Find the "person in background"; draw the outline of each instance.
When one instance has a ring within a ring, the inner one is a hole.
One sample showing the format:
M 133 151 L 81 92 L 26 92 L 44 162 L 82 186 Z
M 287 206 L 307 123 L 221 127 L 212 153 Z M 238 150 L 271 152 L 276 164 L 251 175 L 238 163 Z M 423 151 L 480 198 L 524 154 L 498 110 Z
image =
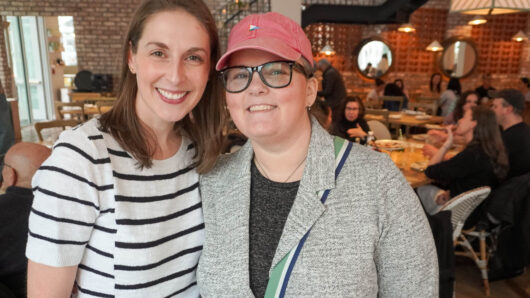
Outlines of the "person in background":
M 384 53 L 381 58 L 376 68 L 375 76 L 378 77 L 379 77 L 385 74 L 387 71 L 389 67 L 388 55 L 385 53 Z
M 461 93 L 461 87 L 460 82 L 458 78 L 450 78 L 448 83 L 447 88 L 441 95 L 438 101 L 438 105 L 439 115 L 444 116 L 444 117 L 448 115 L 452 112 Z
M 324 97 L 327 103 L 333 111 L 333 118 L 336 117 L 336 109 L 340 106 L 341 102 L 346 96 L 346 90 L 343 79 L 339 71 L 332 66 L 330 62 L 327 59 L 323 58 L 317 62 L 318 68 L 323 73 L 322 80 L 322 90 L 318 92 L 318 96 Z
M 439 97 L 441 93 L 441 86 L 442 78 L 440 74 L 438 73 L 433 73 L 431 76 L 429 84 L 429 89 L 431 96 L 435 97 Z
M 484 106 L 477 106 L 465 112 L 463 117 L 459 121 L 454 133 L 463 137 L 466 143 L 464 150 L 448 160 L 444 160 L 444 156 L 453 144 L 453 126 L 449 125 L 446 129 L 448 137 L 442 146 L 429 161 L 429 165 L 425 171 L 426 176 L 448 186 L 448 191 L 433 185 L 426 185 L 418 188 L 417 192 L 426 211 L 430 214 L 434 214 L 438 212 L 441 206 L 451 198 L 469 190 L 482 186 L 494 187 L 507 176 L 509 167 L 508 160 L 494 113 L 488 108 Z
M 530 103 L 530 79 L 526 77 L 524 77 L 520 79 L 520 89 L 523 94 L 525 98 L 525 102 L 528 103 Z
M 380 105 L 379 97 L 383 95 L 383 92 L 385 87 L 385 83 L 382 79 L 377 78 L 374 80 L 375 86 L 367 95 L 366 101 L 366 105 L 370 107 L 379 107 Z
M 313 109 L 314 109 L 313 113 L 314 115 L 319 121 L 325 129 L 329 131 L 332 127 L 332 113 L 331 109 L 328 104 L 324 101 L 317 98 L 312 108 Z
M 342 103 L 339 111 L 342 111 L 337 118 L 333 122 L 331 133 L 332 134 L 354 142 L 360 142 L 361 144 L 365 144 L 367 134 L 370 130 L 367 123 L 364 118 L 364 114 L 365 110 L 361 99 L 357 97 L 348 96 L 344 102 Z
M 394 79 L 394 84 L 395 84 L 400 88 L 407 99 L 409 98 L 408 92 L 407 92 L 405 87 L 404 86 L 404 81 L 401 79 L 396 79 L 395 81 Z
M 49 157 L 51 150 L 45 146 L 39 144 L 22 142 L 14 145 L 9 149 L 0 167 L 4 179 L 0 184 L 0 189 L 5 192 L 0 198 L 0 297 L 7 297 L 26 297 L 26 278 L 27 260 L 24 254 L 28 235 L 28 219 L 33 199 L 31 184 L 32 177 L 44 160 Z M 6 288 L 11 293 L 3 293 L 1 288 Z
M 219 56 L 219 44 L 215 22 L 207 5 L 202 0 L 149 0 L 141 2 L 133 16 L 123 46 L 120 84 L 116 102 L 110 111 L 77 127 L 62 133 L 49 159 L 45 161 L 33 179 L 34 199 L 29 220 L 29 233 L 26 254 L 28 258 L 28 297 L 69 297 L 73 289 L 81 297 L 163 297 L 167 296 L 198 297 L 199 291 L 196 285 L 196 270 L 204 239 L 204 226 L 199 189 L 199 174 L 212 167 L 222 148 L 222 130 L 225 125 L 224 93 L 214 70 L 215 62 Z
M 0 162 L 2 161 L 7 151 L 15 142 L 14 130 L 12 120 L 11 109 L 6 97 L 3 87 L 0 79 Z M 2 179 L 2 174 L 0 174 L 0 182 Z
M 364 75 L 369 77 L 373 77 L 375 74 L 375 69 L 372 65 L 372 63 L 368 62 L 370 63 L 367 63 L 366 67 L 363 71 Z
M 476 88 L 475 91 L 478 93 L 481 100 L 483 102 L 488 100 L 491 99 L 488 92 L 495 89 L 491 84 L 491 74 L 487 73 L 486 73 L 482 75 L 482 85 Z
M 445 125 L 456 124 L 463 116 L 466 111 L 478 105 L 479 103 L 479 94 L 474 91 L 469 90 L 463 93 L 461 97 L 457 101 L 457 102 L 453 111 L 445 117 L 444 122 Z
M 502 128 L 502 137 L 508 156 L 510 164 L 510 170 L 508 174 L 508 178 L 519 176 L 530 172 L 530 127 L 523 121 L 522 116 L 524 105 L 524 96 L 519 90 L 511 89 L 504 89 L 497 91 L 490 91 L 489 95 L 493 98 L 492 109 L 495 113 L 498 122 Z
M 403 102 L 401 108 L 402 109 L 406 109 L 408 106 L 408 99 L 399 86 L 393 83 L 390 83 L 385 85 L 384 92 L 384 96 L 402 96 L 403 98 Z M 385 108 L 389 110 L 390 111 L 400 111 L 399 102 L 393 101 L 384 101 L 383 104 L 383 108 Z

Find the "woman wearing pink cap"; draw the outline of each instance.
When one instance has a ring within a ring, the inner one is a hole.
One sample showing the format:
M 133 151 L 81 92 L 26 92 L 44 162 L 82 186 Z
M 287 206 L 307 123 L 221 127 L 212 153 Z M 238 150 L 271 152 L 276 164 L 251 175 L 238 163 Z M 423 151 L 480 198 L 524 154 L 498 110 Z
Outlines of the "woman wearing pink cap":
M 220 158 L 213 170 L 201 178 L 201 187 L 206 237 L 198 271 L 198 282 L 202 296 L 255 297 L 331 297 L 350 296 L 373 297 L 377 296 L 430 297 L 438 295 L 438 266 L 436 252 L 429 226 L 418 199 L 400 172 L 386 155 L 329 135 L 312 115 L 311 109 L 316 97 L 318 81 L 312 76 L 312 55 L 310 42 L 299 25 L 277 13 L 248 16 L 233 28 L 229 38 L 228 49 L 216 65 L 227 92 L 227 106 L 235 125 L 250 139 L 237 153 Z

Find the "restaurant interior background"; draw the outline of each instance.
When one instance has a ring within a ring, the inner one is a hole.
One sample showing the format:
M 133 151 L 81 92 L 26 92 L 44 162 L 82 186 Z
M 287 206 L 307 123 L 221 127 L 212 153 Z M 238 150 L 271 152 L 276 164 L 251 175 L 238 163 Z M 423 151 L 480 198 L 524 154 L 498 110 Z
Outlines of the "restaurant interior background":
M 494 88 L 517 87 L 520 77 L 530 77 L 530 43 L 526 40 L 518 42 L 511 39 L 518 31 L 530 32 L 530 13 L 501 14 L 485 16 L 487 23 L 479 25 L 467 24 L 475 16 L 449 12 L 450 0 L 393 0 L 394 4 L 400 2 L 402 8 L 381 20 L 377 14 L 370 15 L 375 6 L 383 7 L 387 1 L 383 0 L 302 0 L 301 4 L 308 8 L 314 5 L 346 5 L 366 9 L 361 16 L 364 20 L 359 21 L 359 14 L 351 17 L 351 24 L 324 22 L 310 23 L 305 29 L 313 45 L 316 60 L 327 55 L 319 53 L 325 45 L 330 45 L 336 53 L 327 57 L 343 75 L 349 92 L 367 93 L 373 84 L 373 78 L 360 76 L 362 69 L 355 64 L 360 45 L 372 38 L 386 43 L 391 53 L 391 62 L 388 72 L 380 78 L 386 81 L 392 81 L 397 78 L 404 79 L 406 89 L 412 97 L 427 91 L 430 75 L 434 72 L 441 72 L 439 61 L 444 52 L 427 51 L 426 47 L 434 41 L 438 41 L 448 49 L 450 42 L 467 41 L 467 55 L 471 54 L 477 62 L 466 66 L 469 74 L 461 79 L 463 90 L 475 88 L 481 84 L 480 74 L 491 73 Z M 95 74 L 111 74 L 115 89 L 118 77 L 122 36 L 127 27 L 129 19 L 140 0 L 102 0 L 86 1 L 61 0 L 35 1 L 23 0 L 19 1 L 0 1 L 0 13 L 3 19 L 3 31 L 0 35 L 0 76 L 8 98 L 18 98 L 20 121 L 23 126 L 34 122 L 53 118 L 53 100 L 60 100 L 60 88 L 69 83 L 78 70 L 88 70 Z M 232 26 L 249 13 L 271 11 L 271 2 L 292 7 L 292 3 L 272 0 L 206 0 L 216 18 L 223 44 Z M 44 58 L 47 52 L 48 59 L 39 59 L 29 58 L 31 51 L 26 50 L 26 82 L 31 88 L 22 88 L 14 83 L 13 74 L 17 68 L 17 59 L 9 55 L 17 52 L 13 35 L 17 20 L 23 23 L 28 23 L 30 18 L 38 26 L 32 29 L 34 34 L 41 32 L 40 47 L 36 40 L 30 44 Z M 411 23 L 416 30 L 408 33 L 398 31 L 400 23 Z M 60 29 L 58 16 L 68 16 L 73 18 L 62 18 L 70 22 L 68 29 Z M 29 104 L 23 102 L 24 93 L 30 93 L 28 100 Z M 35 78 L 29 77 L 32 72 Z

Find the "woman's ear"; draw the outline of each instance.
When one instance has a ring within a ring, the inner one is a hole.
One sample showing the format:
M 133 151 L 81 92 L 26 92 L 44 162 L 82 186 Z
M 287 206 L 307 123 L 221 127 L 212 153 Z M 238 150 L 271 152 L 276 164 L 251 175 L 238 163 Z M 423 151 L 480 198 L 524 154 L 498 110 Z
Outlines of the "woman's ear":
M 135 55 L 132 50 L 132 44 L 129 40 L 128 58 L 128 65 L 129 69 L 132 74 L 136 74 L 135 64 Z
M 316 99 L 318 90 L 318 80 L 314 77 L 310 77 L 312 78 L 307 79 L 306 90 L 306 107 L 311 107 Z

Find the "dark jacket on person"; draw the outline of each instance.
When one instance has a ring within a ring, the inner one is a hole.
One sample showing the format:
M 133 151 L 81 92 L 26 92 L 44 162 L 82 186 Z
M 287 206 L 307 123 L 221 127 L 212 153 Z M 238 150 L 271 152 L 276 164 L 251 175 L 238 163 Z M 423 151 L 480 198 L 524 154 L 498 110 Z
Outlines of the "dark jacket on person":
M 364 118 L 358 118 L 352 122 L 342 118 L 342 121 L 337 121 L 332 124 L 331 134 L 341 137 L 350 141 L 355 142 L 356 137 L 350 137 L 346 130 L 353 128 L 357 128 L 357 124 L 361 127 L 364 132 L 368 133 L 370 129 L 367 123 Z M 361 145 L 366 143 L 366 138 L 361 138 L 360 141 Z
M 4 94 L 0 94 L 0 160 L 4 156 L 9 148 L 14 144 L 15 140 L 13 127 L 11 114 L 11 110 L 9 105 Z M 1 178 L 1 172 L 0 175 Z
M 323 72 L 322 91 L 318 91 L 318 96 L 323 96 L 326 102 L 332 110 L 335 110 L 346 97 L 346 90 L 343 79 L 340 73 L 334 68 L 331 66 Z
M 491 262 L 489 279 L 495 280 L 506 278 L 522 273 L 525 266 L 530 265 L 530 173 L 515 177 L 506 181 L 496 189 L 492 193 L 486 201 L 486 212 L 501 222 L 502 228 L 499 235 L 496 250 L 496 254 Z
M 6 193 L 0 196 L 0 284 L 7 288 L 17 297 L 25 297 L 26 293 L 26 277 L 27 259 L 25 256 L 25 250 L 28 232 L 28 219 L 33 199 L 32 189 L 12 186 L 6 189 Z
M 469 145 L 461 152 L 452 158 L 434 165 L 429 166 L 425 171 L 425 175 L 430 178 L 448 184 L 451 198 L 464 192 L 478 187 L 485 186 L 495 187 L 499 182 L 494 172 L 492 163 L 489 158 L 479 145 Z
M 522 122 L 508 128 L 502 132 L 502 137 L 508 155 L 510 168 L 508 174 L 508 178 L 519 176 L 530 172 L 530 127 L 526 123 Z

